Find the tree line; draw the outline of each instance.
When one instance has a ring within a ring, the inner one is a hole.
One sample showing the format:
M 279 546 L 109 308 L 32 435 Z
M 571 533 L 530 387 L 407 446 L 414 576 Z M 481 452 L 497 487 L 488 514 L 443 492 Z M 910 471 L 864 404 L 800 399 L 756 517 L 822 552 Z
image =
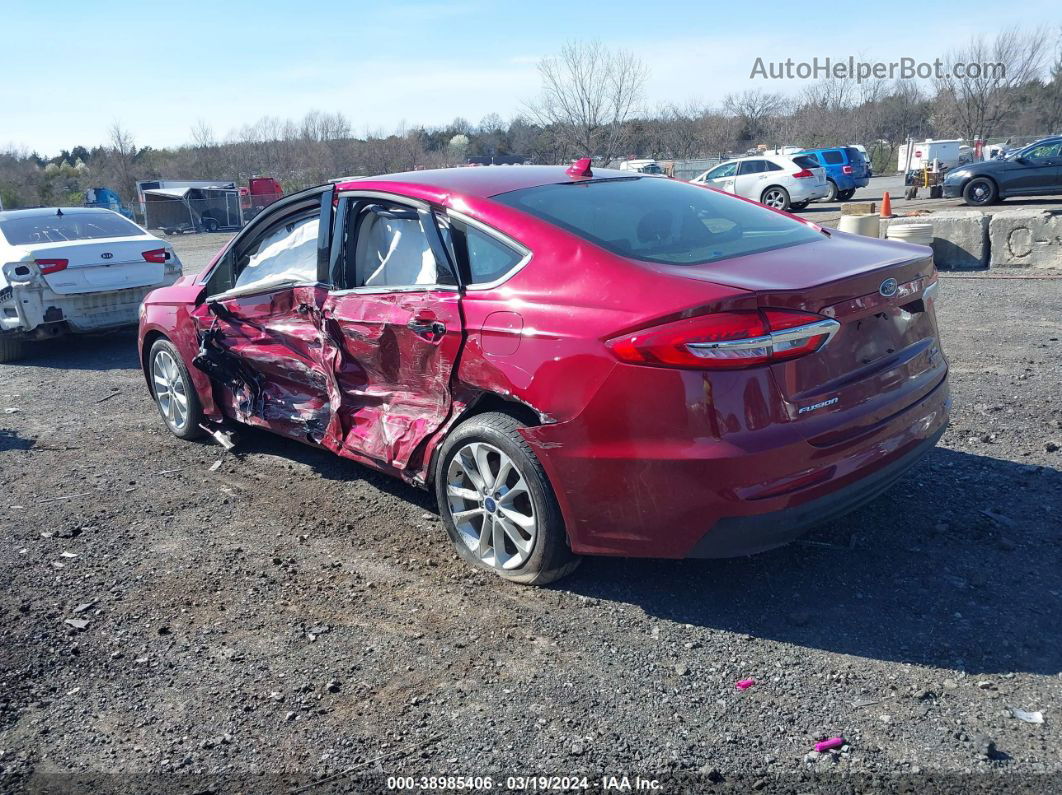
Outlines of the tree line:
M 562 163 L 590 154 L 600 165 L 628 157 L 681 160 L 742 154 L 756 145 L 809 147 L 861 143 L 870 151 L 877 173 L 894 170 L 896 147 L 911 138 L 1024 139 L 1062 131 L 1062 49 L 1058 31 L 1009 29 L 988 37 L 975 37 L 965 46 L 947 54 L 950 63 L 1005 63 L 1006 71 L 967 80 L 941 76 L 932 80 L 820 80 L 791 95 L 758 88 L 728 94 L 719 105 L 666 104 L 650 109 L 645 89 L 650 69 L 631 52 L 611 49 L 598 42 L 569 42 L 557 54 L 538 63 L 542 91 L 508 121 L 493 113 L 474 124 L 460 117 L 443 126 L 404 126 L 388 134 L 354 135 L 351 120 L 341 112 L 312 111 L 299 120 L 267 116 L 219 138 L 206 120 L 193 125 L 188 144 L 170 148 L 138 146 L 131 133 L 116 121 L 106 143 L 89 148 L 78 145 L 51 157 L 13 149 L 0 152 L 0 198 L 5 208 L 81 203 L 84 189 L 107 185 L 132 202 L 137 179 L 213 179 L 244 184 L 251 175 L 275 176 L 288 192 L 346 175 L 367 175 L 464 164 L 470 159 L 517 155 L 534 163 Z

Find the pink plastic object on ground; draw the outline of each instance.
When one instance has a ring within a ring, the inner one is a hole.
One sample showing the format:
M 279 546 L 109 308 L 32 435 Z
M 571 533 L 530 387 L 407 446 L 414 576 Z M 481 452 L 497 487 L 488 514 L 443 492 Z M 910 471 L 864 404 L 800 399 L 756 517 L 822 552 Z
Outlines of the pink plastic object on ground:
M 744 691 L 756 684 L 756 680 L 750 678 L 738 681 L 735 686 L 738 689 Z
M 841 737 L 834 737 L 829 739 L 816 743 L 815 747 L 815 751 L 819 752 L 839 748 L 845 744 L 845 740 Z

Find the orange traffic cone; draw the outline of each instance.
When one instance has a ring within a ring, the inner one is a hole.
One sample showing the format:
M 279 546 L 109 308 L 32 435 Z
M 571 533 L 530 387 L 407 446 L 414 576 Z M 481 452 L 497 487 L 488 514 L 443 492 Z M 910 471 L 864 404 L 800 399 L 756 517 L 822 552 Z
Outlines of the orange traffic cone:
M 891 199 L 888 192 L 884 192 L 882 198 L 881 211 L 880 216 L 883 218 L 890 218 L 894 216 L 891 209 Z

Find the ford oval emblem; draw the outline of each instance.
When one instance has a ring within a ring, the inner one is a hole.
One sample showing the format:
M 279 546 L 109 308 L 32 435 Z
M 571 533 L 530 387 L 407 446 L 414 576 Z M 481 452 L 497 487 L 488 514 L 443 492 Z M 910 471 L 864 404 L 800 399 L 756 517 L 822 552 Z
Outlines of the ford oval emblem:
M 101 253 L 101 258 L 104 259 L 108 260 L 113 258 L 113 253 L 108 252 L 105 252 Z
M 898 284 L 897 280 L 893 278 L 889 278 L 882 282 L 879 288 L 879 293 L 885 297 L 893 297 L 897 292 L 898 288 Z

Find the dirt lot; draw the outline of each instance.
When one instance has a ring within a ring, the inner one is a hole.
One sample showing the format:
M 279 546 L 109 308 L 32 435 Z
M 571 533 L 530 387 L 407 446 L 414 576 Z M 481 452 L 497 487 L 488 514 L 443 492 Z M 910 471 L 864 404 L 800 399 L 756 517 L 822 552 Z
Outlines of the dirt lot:
M 492 775 L 499 790 L 509 775 L 580 774 L 595 791 L 606 774 L 661 778 L 665 791 L 869 789 L 1050 791 L 1062 782 L 1062 279 L 1025 279 L 1009 270 L 1004 278 L 945 276 L 940 307 L 955 401 L 954 422 L 937 451 L 879 501 L 783 550 L 732 561 L 587 560 L 575 575 L 552 589 L 516 588 L 458 563 L 427 494 L 324 453 L 248 429 L 233 455 L 212 444 L 180 442 L 165 430 L 147 393 L 130 334 L 59 342 L 0 370 L 0 791 L 71 784 L 71 774 L 102 790 L 272 791 L 337 776 L 311 791 L 384 790 L 387 775 Z M 222 236 L 176 239 L 189 269 L 203 266 Z M 844 736 L 845 749 L 809 756 L 817 738 Z M 1013 709 L 1043 712 L 1042 725 L 1016 719 Z M 758 683 L 741 693 L 734 682 L 747 677 Z

